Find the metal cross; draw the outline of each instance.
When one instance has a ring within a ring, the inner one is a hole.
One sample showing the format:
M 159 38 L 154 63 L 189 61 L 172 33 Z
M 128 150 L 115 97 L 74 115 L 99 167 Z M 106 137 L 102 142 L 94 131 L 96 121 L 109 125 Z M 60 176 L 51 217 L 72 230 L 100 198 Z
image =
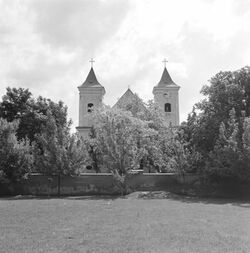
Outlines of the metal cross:
M 165 69 L 166 68 L 166 64 L 168 61 L 167 62 L 166 58 L 162 61 L 164 64 Z
M 94 61 L 95 62 L 92 57 L 89 62 L 91 63 L 91 69 L 93 66 Z

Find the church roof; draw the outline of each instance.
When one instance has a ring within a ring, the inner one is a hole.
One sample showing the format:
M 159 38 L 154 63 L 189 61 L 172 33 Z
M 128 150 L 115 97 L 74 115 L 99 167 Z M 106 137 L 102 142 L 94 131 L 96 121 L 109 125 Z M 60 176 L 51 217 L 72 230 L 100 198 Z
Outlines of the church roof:
M 115 107 L 123 107 L 127 105 L 127 104 L 132 102 L 135 97 L 135 95 L 131 90 L 129 87 L 126 92 L 121 96 L 114 106 Z
M 157 86 L 158 86 L 162 87 L 172 85 L 176 85 L 173 81 L 166 68 L 167 67 L 165 67 L 160 81 Z
M 90 71 L 85 81 L 82 85 L 82 86 L 89 87 L 97 86 L 101 86 L 101 85 L 98 81 L 94 72 L 93 67 L 91 67 Z
M 146 113 L 147 109 L 144 104 L 142 100 L 138 97 L 138 95 L 134 93 L 128 88 L 126 92 L 124 93 L 113 107 L 113 108 L 117 108 L 124 109 L 133 113 L 138 113 L 138 111 Z

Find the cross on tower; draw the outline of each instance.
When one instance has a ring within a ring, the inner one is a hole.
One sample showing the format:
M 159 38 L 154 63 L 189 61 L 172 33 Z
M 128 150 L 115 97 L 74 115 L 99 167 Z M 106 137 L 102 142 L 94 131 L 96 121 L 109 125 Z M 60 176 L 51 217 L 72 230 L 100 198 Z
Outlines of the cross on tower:
M 164 64 L 165 69 L 166 68 L 166 64 L 168 61 L 167 62 L 166 58 L 162 61 Z
M 95 62 L 92 57 L 89 62 L 91 63 L 91 69 L 93 66 L 94 61 Z

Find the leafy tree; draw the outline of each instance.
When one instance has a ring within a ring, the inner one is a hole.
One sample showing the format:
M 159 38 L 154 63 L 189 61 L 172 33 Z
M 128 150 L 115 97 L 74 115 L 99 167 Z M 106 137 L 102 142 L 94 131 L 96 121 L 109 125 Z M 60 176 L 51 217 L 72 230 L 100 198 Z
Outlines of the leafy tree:
M 31 142 L 35 141 L 35 135 L 40 133 L 47 120 L 47 112 L 50 111 L 50 112 L 56 120 L 57 125 L 67 125 L 67 107 L 64 106 L 62 102 L 56 103 L 48 99 L 40 97 L 36 99 L 33 98 L 32 95 L 28 89 L 18 88 L 19 89 L 7 87 L 7 91 L 5 96 L 4 94 L 1 104 L 0 102 L 0 117 L 4 118 L 11 123 L 14 120 L 19 120 L 19 123 L 17 131 L 17 136 L 18 140 L 24 139 L 28 138 Z
M 117 170 L 121 174 L 125 174 L 133 168 L 135 169 L 140 167 L 140 162 L 145 152 L 145 143 L 150 136 L 155 133 L 149 130 L 145 123 L 141 120 L 132 116 L 130 112 L 125 111 L 117 109 L 105 109 L 101 111 L 95 113 L 95 118 L 96 122 L 95 127 L 96 135 L 98 143 L 98 146 L 104 156 L 103 161 L 106 167 L 112 170 Z
M 240 141 L 239 136 L 239 131 L 238 124 L 236 121 L 235 111 L 233 108 L 230 112 L 230 118 L 227 123 L 228 124 L 221 123 L 219 131 L 219 136 L 214 147 L 213 151 L 210 151 L 209 156 L 207 160 L 206 167 L 206 173 L 215 178 L 217 177 L 224 178 L 239 178 L 242 170 L 244 168 L 244 164 L 242 160 L 242 155 L 241 150 L 239 144 Z
M 82 143 L 80 139 L 75 135 L 70 135 L 70 121 L 66 126 L 62 125 L 57 125 L 55 119 L 50 112 L 47 114 L 48 119 L 46 124 L 43 128 L 41 133 L 36 136 L 37 141 L 35 145 L 35 150 L 34 154 L 35 166 L 39 172 L 46 174 L 74 175 L 80 173 L 83 165 L 85 163 L 87 151 L 83 148 L 85 147 Z
M 185 133 L 184 135 L 187 141 L 197 149 L 205 157 L 213 150 L 219 135 L 219 130 L 222 122 L 227 125 L 229 117 L 229 113 L 234 107 L 235 113 L 235 118 L 238 123 L 239 133 L 240 137 L 242 135 L 244 118 L 250 116 L 250 67 L 246 67 L 237 71 L 229 72 L 231 71 L 220 72 L 210 79 L 210 86 L 207 85 L 203 87 L 201 92 L 206 98 L 201 102 L 196 104 L 193 111 L 188 118 L 187 122 L 181 126 Z
M 23 115 L 24 115 L 32 103 L 31 94 L 28 89 L 18 88 L 19 89 L 13 88 L 12 90 L 9 86 L 7 89 L 6 95 L 3 96 L 2 100 L 3 100 L 1 104 L 0 105 L 0 117 L 7 119 L 10 122 L 18 119 Z
M 36 142 L 34 146 L 34 164 L 37 171 L 47 175 L 57 175 L 58 181 L 58 194 L 60 197 L 61 177 L 63 175 L 78 175 L 83 169 L 83 167 L 88 160 L 87 151 L 80 138 L 76 135 L 70 135 L 70 122 L 67 123 L 67 125 L 57 125 L 56 120 L 49 111 L 47 117 L 47 121 L 40 134 L 36 134 Z
M 18 127 L 18 121 L 8 122 L 4 119 L 0 118 L 0 179 L 6 180 L 10 182 L 15 182 L 24 177 L 31 171 L 32 162 L 33 162 L 32 156 L 31 149 L 30 145 L 25 141 L 18 141 L 15 134 Z
M 237 71 L 227 71 L 218 73 L 210 80 L 210 84 L 203 87 L 201 92 L 206 98 L 194 106 L 193 111 L 189 114 L 187 122 L 182 123 L 180 127 L 186 144 L 189 150 L 194 149 L 200 154 L 202 158 L 199 171 L 206 176 L 207 179 L 216 179 L 229 178 L 242 181 L 249 180 L 249 158 L 247 146 L 248 141 L 248 118 L 250 115 L 250 67 L 245 67 Z
M 147 127 L 153 131 L 155 131 L 154 135 L 150 137 L 147 137 L 148 142 L 146 152 L 143 158 L 140 162 L 140 169 L 146 168 L 150 172 L 163 172 L 169 170 L 169 166 L 166 165 L 168 159 L 166 156 L 165 148 L 166 144 L 169 134 L 169 128 L 166 123 L 164 114 L 160 109 L 157 104 L 156 104 L 151 100 L 148 101 L 148 103 L 144 103 L 136 94 L 130 102 L 131 103 L 126 103 L 126 106 L 121 108 L 132 113 L 132 116 L 139 119 L 144 122 Z
M 93 115 L 95 122 L 92 132 L 95 134 L 90 138 L 84 141 L 87 147 L 91 147 L 90 157 L 91 157 L 94 164 L 95 162 L 100 171 L 109 171 L 113 173 L 115 181 L 122 193 L 126 192 L 126 179 L 129 175 L 131 170 L 141 168 L 141 163 L 146 160 L 146 158 L 149 154 L 149 150 L 152 149 L 153 142 L 152 141 L 157 132 L 149 128 L 147 122 L 133 116 L 131 112 L 118 109 L 106 108 L 108 107 L 93 111 Z
M 168 136 L 169 136 L 166 142 L 166 155 L 167 159 L 166 163 L 168 167 L 168 171 L 175 172 L 183 176 L 185 173 L 192 172 L 197 172 L 200 166 L 201 160 L 202 162 L 202 157 L 200 153 L 196 151 L 194 147 L 190 146 L 185 140 L 183 136 L 184 132 L 181 130 L 176 130 L 170 129 Z

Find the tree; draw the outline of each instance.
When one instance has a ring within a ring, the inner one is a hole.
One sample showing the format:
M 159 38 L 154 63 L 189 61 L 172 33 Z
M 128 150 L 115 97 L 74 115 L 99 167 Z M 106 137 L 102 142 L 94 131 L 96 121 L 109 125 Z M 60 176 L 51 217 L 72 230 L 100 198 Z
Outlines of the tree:
M 224 122 L 221 123 L 219 131 L 219 136 L 217 140 L 213 150 L 209 154 L 206 164 L 206 168 L 205 172 L 210 176 L 214 178 L 241 178 L 241 173 L 244 168 L 244 163 L 242 159 L 242 150 L 240 145 L 239 130 L 238 125 L 239 125 L 236 121 L 235 109 L 232 109 L 229 114 L 231 115 L 227 123 L 225 125 Z
M 49 175 L 57 175 L 58 179 L 58 195 L 60 195 L 60 179 L 62 175 L 76 175 L 80 173 L 82 169 L 88 158 L 86 149 L 82 142 L 78 136 L 70 134 L 70 122 L 67 123 L 67 125 L 57 125 L 56 120 L 49 111 L 47 116 L 47 120 L 46 124 L 43 128 L 41 133 L 36 135 L 36 141 L 34 149 L 34 164 L 37 171 Z
M 197 172 L 201 162 L 202 158 L 201 154 L 195 150 L 196 149 L 188 144 L 183 136 L 184 133 L 182 129 L 176 129 L 169 127 L 167 133 L 163 136 L 165 137 L 159 150 L 162 150 L 164 159 L 163 163 L 165 166 L 165 171 L 164 169 L 161 171 L 168 172 L 172 172 L 177 173 L 183 176 L 186 173 L 193 172 Z
M 85 162 L 86 150 L 84 150 L 84 146 L 79 138 L 75 135 L 70 134 L 70 121 L 67 126 L 57 126 L 56 121 L 50 112 L 48 114 L 48 119 L 46 124 L 43 128 L 42 132 L 36 136 L 37 142 L 35 148 L 35 165 L 38 171 L 47 174 L 52 175 L 50 174 L 72 175 L 78 174 L 81 170 L 82 166 Z
M 0 117 L 4 118 L 9 122 L 11 122 L 18 119 L 23 115 L 24 115 L 32 103 L 31 94 L 28 89 L 18 88 L 19 89 L 7 87 L 7 90 L 6 95 L 3 96 L 2 100 L 3 100 L 1 104 L 0 105 Z
M 30 173 L 33 160 L 31 146 L 25 141 L 18 141 L 15 134 L 18 127 L 18 121 L 8 122 L 4 119 L 0 118 L 0 179 L 6 180 L 10 182 L 15 182 L 26 176 L 29 172 Z
M 235 117 L 239 130 L 239 135 L 242 136 L 244 118 L 250 116 L 250 67 L 246 67 L 237 71 L 229 72 L 231 71 L 220 72 L 210 79 L 210 86 L 207 85 L 202 88 L 201 92 L 206 98 L 195 105 L 193 111 L 189 116 L 186 124 L 183 124 L 182 127 L 185 133 L 184 135 L 187 141 L 197 149 L 205 157 L 213 150 L 219 135 L 219 130 L 222 122 L 226 125 L 229 119 L 229 113 L 234 107 L 235 113 Z
M 147 122 L 133 116 L 131 112 L 120 109 L 106 108 L 108 107 L 93 111 L 93 115 L 95 124 L 94 124 L 92 132 L 94 135 L 85 141 L 87 147 L 91 147 L 90 157 L 92 158 L 92 163 L 96 163 L 100 171 L 110 171 L 114 176 L 115 181 L 122 193 L 126 193 L 126 179 L 132 169 L 140 169 L 142 161 L 145 161 L 153 142 L 152 141 L 157 132 L 149 128 Z
M 230 178 L 236 180 L 244 181 L 249 179 L 249 162 L 246 141 L 248 134 L 247 119 L 250 115 L 250 67 L 245 67 L 237 71 L 230 71 L 220 72 L 210 79 L 210 84 L 203 87 L 201 92 L 206 98 L 195 105 L 186 122 L 182 123 L 180 127 L 184 134 L 183 136 L 189 150 L 194 149 L 202 156 L 199 172 L 204 175 L 206 179 L 221 179 Z
M 56 120 L 57 125 L 67 125 L 67 106 L 66 108 L 60 100 L 57 104 L 49 99 L 43 98 L 41 96 L 36 99 L 33 98 L 31 93 L 28 89 L 18 88 L 19 89 L 7 87 L 7 91 L 5 96 L 4 94 L 1 104 L 0 102 L 0 116 L 10 122 L 14 120 L 18 120 L 19 124 L 17 130 L 17 136 L 18 140 L 29 138 L 31 144 L 31 142 L 35 141 L 35 135 L 40 133 L 47 120 L 47 112 L 50 111 L 50 112 Z
M 140 169 L 146 168 L 150 172 L 164 172 L 169 170 L 169 166 L 166 165 L 168 158 L 165 151 L 166 147 L 166 142 L 170 133 L 170 127 L 166 124 L 165 117 L 162 111 L 157 104 L 156 104 L 151 100 L 148 101 L 148 103 L 144 103 L 136 94 L 130 102 L 131 103 L 127 103 L 121 108 L 132 113 L 132 116 L 141 120 L 145 123 L 147 127 L 155 132 L 154 137 L 147 137 L 148 141 L 147 145 L 146 154 L 140 162 Z
M 132 116 L 133 115 L 129 112 L 117 109 L 104 109 L 95 113 L 95 126 L 94 126 L 98 143 L 98 146 L 102 154 L 107 157 L 103 158 L 105 166 L 113 170 L 117 170 L 121 175 L 126 173 L 133 168 L 135 169 L 140 167 L 140 161 L 142 158 L 145 151 L 145 143 L 150 136 L 155 133 L 148 129 L 145 123 L 141 120 Z

